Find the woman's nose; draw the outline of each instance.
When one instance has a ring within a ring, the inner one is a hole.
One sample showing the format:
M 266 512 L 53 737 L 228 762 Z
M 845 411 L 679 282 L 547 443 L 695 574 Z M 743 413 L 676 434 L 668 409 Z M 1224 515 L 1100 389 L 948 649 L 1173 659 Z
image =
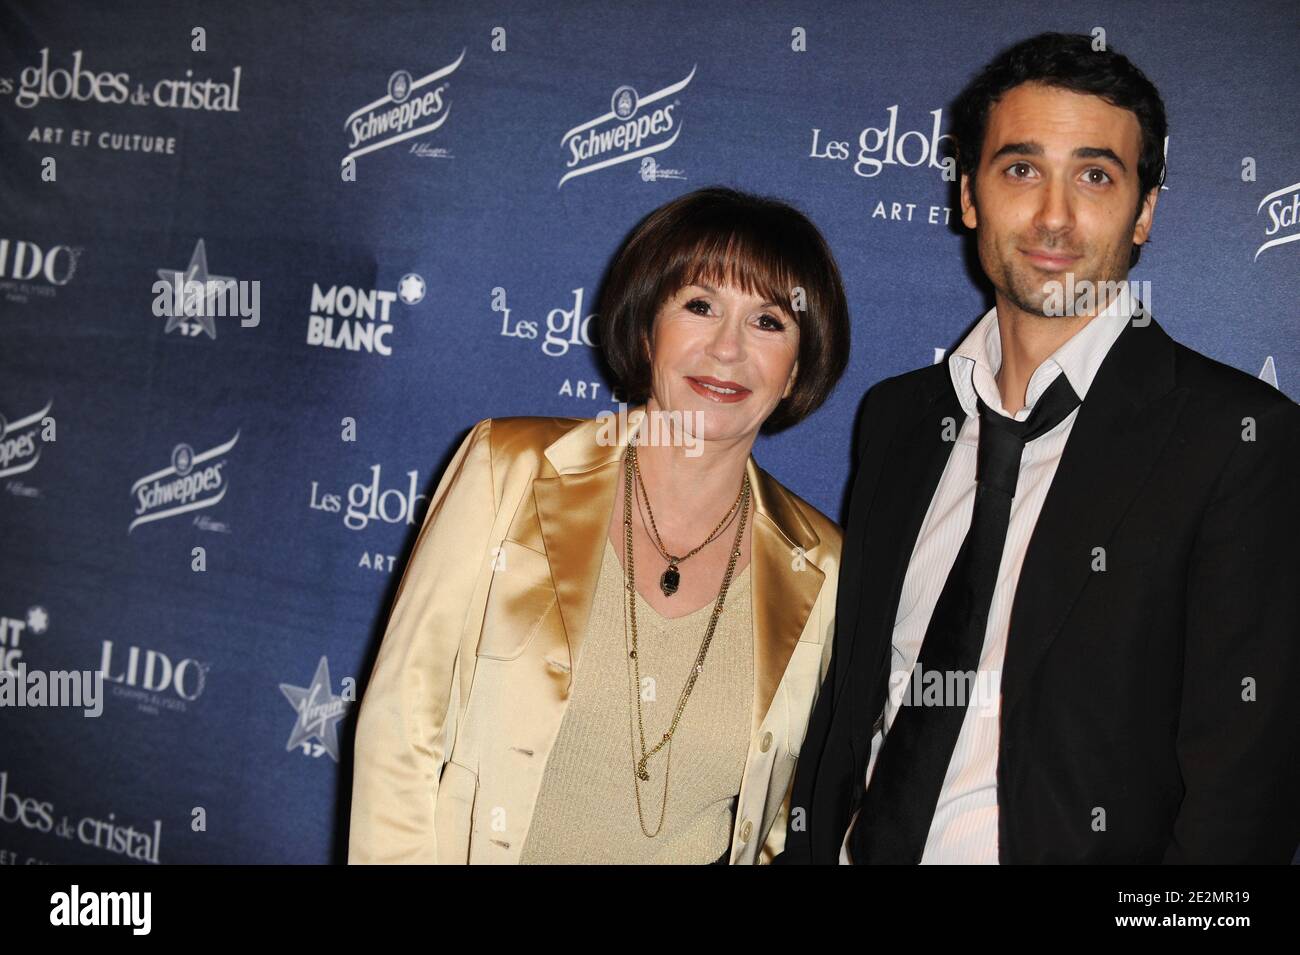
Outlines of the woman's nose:
M 720 322 L 710 343 L 709 351 L 711 355 L 723 361 L 734 362 L 743 358 L 744 350 L 744 340 L 741 321 L 727 318 Z

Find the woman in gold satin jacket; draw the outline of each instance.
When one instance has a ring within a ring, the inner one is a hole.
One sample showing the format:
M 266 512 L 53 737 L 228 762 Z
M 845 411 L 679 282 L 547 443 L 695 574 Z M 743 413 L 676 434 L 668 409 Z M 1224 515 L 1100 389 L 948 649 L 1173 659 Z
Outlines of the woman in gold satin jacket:
M 758 467 L 750 450 L 758 433 L 797 424 L 824 403 L 846 366 L 849 340 L 847 306 L 834 258 L 812 222 L 783 202 L 714 187 L 684 195 L 653 212 L 631 233 L 606 277 L 599 315 L 601 346 L 622 394 L 638 404 L 594 419 L 533 417 L 484 418 L 463 440 L 437 486 L 401 582 L 359 711 L 348 862 L 500 863 L 573 861 L 766 863 L 784 847 L 791 780 L 808 719 L 830 659 L 841 541 L 840 527 Z M 672 653 L 686 679 L 664 687 L 662 707 L 641 666 L 667 673 Z M 753 599 L 726 603 L 728 587 Z

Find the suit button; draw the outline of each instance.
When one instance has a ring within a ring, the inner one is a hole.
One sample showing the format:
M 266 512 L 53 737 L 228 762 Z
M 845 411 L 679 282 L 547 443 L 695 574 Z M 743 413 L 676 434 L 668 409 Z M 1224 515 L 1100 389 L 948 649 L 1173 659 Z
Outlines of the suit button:
M 760 743 L 760 749 L 762 752 L 766 752 L 770 749 L 772 741 L 772 733 L 768 731 L 763 734 Z
M 747 843 L 752 833 L 752 822 L 749 820 L 745 820 L 742 824 L 740 830 L 740 835 L 741 841 Z

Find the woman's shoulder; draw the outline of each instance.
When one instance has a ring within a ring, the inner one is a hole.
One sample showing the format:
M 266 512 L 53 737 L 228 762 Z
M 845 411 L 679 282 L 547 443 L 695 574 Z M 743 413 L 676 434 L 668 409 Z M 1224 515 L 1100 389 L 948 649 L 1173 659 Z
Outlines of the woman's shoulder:
M 842 546 L 843 532 L 841 527 L 814 505 L 768 474 L 768 478 L 776 483 L 812 529 L 819 539 L 819 545 L 838 557 Z
M 575 417 L 547 416 L 506 416 L 480 419 L 471 430 L 469 439 L 486 441 L 490 449 L 490 456 L 496 466 L 518 460 L 540 461 L 546 448 L 586 419 Z

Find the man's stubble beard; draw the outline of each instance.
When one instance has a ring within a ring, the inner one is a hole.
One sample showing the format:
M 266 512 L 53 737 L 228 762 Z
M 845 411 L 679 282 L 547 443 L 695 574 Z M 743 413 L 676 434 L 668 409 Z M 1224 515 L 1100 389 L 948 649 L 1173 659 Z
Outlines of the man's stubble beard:
M 1043 288 L 1046 282 L 1060 282 L 1066 292 L 1069 288 L 1069 272 L 1049 273 L 1042 279 L 1031 265 L 1017 263 L 1015 259 L 1021 244 L 1018 239 L 1011 241 L 1005 256 L 992 239 L 986 246 L 984 230 L 977 228 L 977 246 L 982 267 L 986 276 L 1001 295 L 1023 312 L 1045 318 L 1074 317 L 1068 305 L 1064 310 L 1065 315 L 1046 315 L 1043 306 L 1050 294 Z M 1100 264 L 1101 275 L 1083 275 L 1078 272 L 1073 272 L 1073 283 L 1077 289 L 1085 280 L 1095 283 L 1094 295 L 1101 283 L 1124 281 L 1127 277 L 1132 246 L 1131 242 L 1121 248 L 1117 248 Z M 1050 251 L 1065 251 L 1072 254 L 1081 250 L 1072 250 L 1065 242 L 1049 242 L 1040 238 L 1028 243 L 1032 247 L 1041 247 Z M 1078 258 L 1085 263 L 1089 258 L 1086 247 Z M 1105 307 L 1105 303 L 1097 303 L 1098 313 Z M 1129 228 L 1136 226 L 1136 215 Z M 990 265 L 996 266 L 996 276 Z M 990 256 L 996 257 L 991 263 Z

